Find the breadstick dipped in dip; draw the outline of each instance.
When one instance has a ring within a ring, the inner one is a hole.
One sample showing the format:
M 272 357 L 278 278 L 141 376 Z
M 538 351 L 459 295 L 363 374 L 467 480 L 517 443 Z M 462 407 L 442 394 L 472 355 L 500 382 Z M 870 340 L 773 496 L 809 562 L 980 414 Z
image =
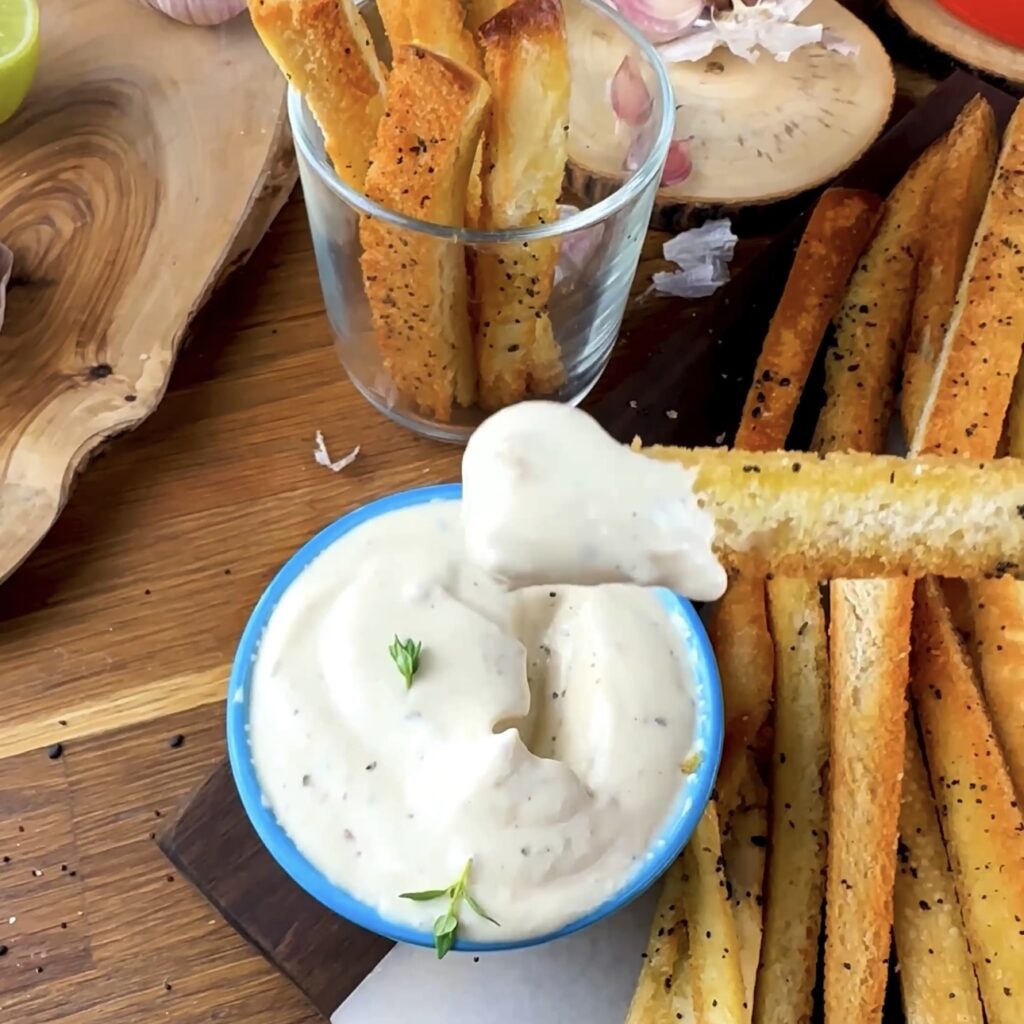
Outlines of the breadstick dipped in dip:
M 986 461 L 928 456 L 910 459 L 862 454 L 754 453 L 721 449 L 652 448 L 641 452 L 617 444 L 584 412 L 553 403 L 531 402 L 505 409 L 488 419 L 471 438 L 463 460 L 463 518 L 469 557 L 488 572 L 516 586 L 549 582 L 591 583 L 616 581 L 665 586 L 696 600 L 713 600 L 725 590 L 727 569 L 795 576 L 862 578 L 937 575 L 953 577 L 1024 576 L 1024 461 L 1012 459 Z

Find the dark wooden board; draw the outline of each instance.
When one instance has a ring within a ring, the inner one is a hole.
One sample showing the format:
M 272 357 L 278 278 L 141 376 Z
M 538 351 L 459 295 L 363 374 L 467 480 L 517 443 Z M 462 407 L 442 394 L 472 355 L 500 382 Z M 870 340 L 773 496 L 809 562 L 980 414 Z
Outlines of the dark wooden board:
M 799 217 L 699 314 L 678 317 L 678 304 L 670 298 L 649 303 L 628 315 L 612 380 L 602 387 L 590 409 L 614 435 L 625 442 L 638 434 L 648 443 L 711 444 L 731 440 L 762 340 L 785 280 L 806 215 Z M 363 931 L 332 914 L 292 883 L 271 859 L 249 825 L 238 800 L 226 762 L 191 796 L 159 842 L 165 854 L 233 926 L 296 985 L 320 1012 L 329 1017 L 391 947 L 391 942 Z M 947 130 L 964 104 L 979 91 L 990 99 L 1002 128 L 1014 108 L 1014 98 L 961 71 L 938 87 L 928 100 L 889 131 L 843 179 L 843 184 L 887 192 L 924 148 Z M 796 446 L 807 439 L 820 401 L 820 375 L 810 383 L 791 441 Z M 897 988 L 892 984 L 884 1021 L 894 1024 L 901 1020 Z

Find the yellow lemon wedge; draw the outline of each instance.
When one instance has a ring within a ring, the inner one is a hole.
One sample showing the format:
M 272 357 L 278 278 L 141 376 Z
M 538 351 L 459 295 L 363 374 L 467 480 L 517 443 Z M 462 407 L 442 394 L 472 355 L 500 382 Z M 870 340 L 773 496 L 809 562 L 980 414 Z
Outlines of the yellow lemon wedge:
M 17 110 L 31 86 L 38 61 L 39 47 L 39 10 L 36 0 L 1 0 L 0 5 L 0 123 L 7 121 Z

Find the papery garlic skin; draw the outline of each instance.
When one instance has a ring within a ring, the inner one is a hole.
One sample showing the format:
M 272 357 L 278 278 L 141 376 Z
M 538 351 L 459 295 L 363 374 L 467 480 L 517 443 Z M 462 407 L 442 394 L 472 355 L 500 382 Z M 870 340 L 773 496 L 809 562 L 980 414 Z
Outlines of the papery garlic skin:
M 246 10 L 246 0 L 140 0 L 143 4 L 181 23 L 196 26 L 212 26 L 221 24 L 234 18 Z

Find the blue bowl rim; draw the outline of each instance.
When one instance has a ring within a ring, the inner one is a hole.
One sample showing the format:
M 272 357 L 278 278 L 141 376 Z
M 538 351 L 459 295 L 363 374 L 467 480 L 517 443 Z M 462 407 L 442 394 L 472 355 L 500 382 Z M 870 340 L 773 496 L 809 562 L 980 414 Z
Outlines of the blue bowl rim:
M 251 677 L 259 642 L 270 616 L 284 594 L 301 572 L 332 543 L 364 522 L 393 511 L 428 502 L 461 499 L 461 484 L 453 483 L 414 488 L 388 495 L 348 512 L 315 534 L 284 563 L 258 600 L 243 631 L 232 666 L 227 691 L 226 725 L 229 762 L 238 793 L 251 825 L 274 860 L 295 883 L 324 906 L 362 928 L 399 942 L 432 948 L 433 935 L 390 920 L 331 881 L 301 853 L 265 802 L 250 752 L 248 726 Z M 687 648 L 698 655 L 693 666 L 697 714 L 694 749 L 700 752 L 700 760 L 677 799 L 678 811 L 625 886 L 587 914 L 548 934 L 510 940 L 481 942 L 456 940 L 455 950 L 476 953 L 529 947 L 565 937 L 610 915 L 633 901 L 660 878 L 690 839 L 711 796 L 721 756 L 724 730 L 724 713 L 717 665 L 705 628 L 691 602 L 664 589 L 658 593 L 672 614 L 688 631 Z

